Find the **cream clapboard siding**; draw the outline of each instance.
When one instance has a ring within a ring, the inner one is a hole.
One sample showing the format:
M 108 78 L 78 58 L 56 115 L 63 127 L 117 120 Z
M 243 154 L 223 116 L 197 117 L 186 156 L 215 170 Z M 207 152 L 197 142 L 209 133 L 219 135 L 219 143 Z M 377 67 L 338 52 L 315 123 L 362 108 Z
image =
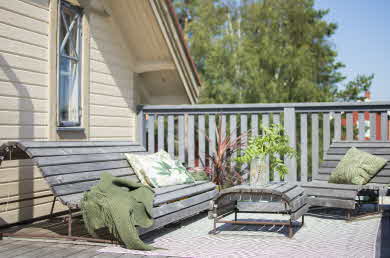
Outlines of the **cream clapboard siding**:
M 135 116 L 133 85 L 133 74 L 131 70 L 132 65 L 131 60 L 128 55 L 128 51 L 121 35 L 111 17 L 103 17 L 92 13 L 90 17 L 91 44 L 90 57 L 90 140 L 135 140 Z
M 0 143 L 11 140 L 25 139 L 47 140 L 47 136 L 48 82 L 48 75 L 47 71 L 48 61 L 48 10 L 19 0 L 12 1 L 0 0 Z
M 48 6 L 43 5 L 44 1 L 29 0 L 0 0 L 0 144 L 12 140 L 48 140 L 48 23 L 49 15 Z M 12 160 L 2 162 L 0 169 L 0 225 L 16 222 L 46 215 L 50 212 L 53 196 L 42 176 L 39 168 L 35 167 L 31 160 Z M 65 208 L 57 202 L 56 207 L 57 212 Z
M 45 0 L 0 0 L 0 144 L 12 140 L 48 140 L 49 120 L 48 111 L 49 107 L 48 72 L 48 48 L 49 10 Z M 133 74 L 131 70 L 131 60 L 128 56 L 125 45 L 111 18 L 105 18 L 91 13 L 90 18 L 91 43 L 90 50 L 90 95 L 89 101 L 90 115 L 89 120 L 90 140 L 135 140 L 135 119 L 133 85 Z M 9 224 L 50 214 L 53 196 L 39 169 L 33 165 L 32 160 L 12 160 L 3 162 L 0 167 L 0 225 Z M 57 202 L 55 208 L 56 212 L 65 210 L 64 206 Z

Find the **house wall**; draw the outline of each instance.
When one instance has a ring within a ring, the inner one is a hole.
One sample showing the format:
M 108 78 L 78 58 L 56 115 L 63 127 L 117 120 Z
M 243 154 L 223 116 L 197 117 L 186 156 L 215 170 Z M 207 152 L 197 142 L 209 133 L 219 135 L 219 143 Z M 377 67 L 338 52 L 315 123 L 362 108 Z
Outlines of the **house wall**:
M 103 17 L 91 12 L 90 17 L 91 44 L 90 56 L 90 140 L 135 140 L 135 125 L 136 119 L 134 85 L 134 74 L 131 70 L 132 62 L 129 52 L 121 35 L 112 17 Z
M 44 1 L 14 1 L 0 0 L 0 146 L 3 142 L 18 140 L 48 140 L 48 40 L 49 10 Z M 53 198 L 48 186 L 44 181 L 38 168 L 34 166 L 31 160 L 12 160 L 2 162 L 0 169 L 0 225 L 19 221 L 49 214 Z M 57 211 L 63 209 L 58 202 L 56 206 Z
M 49 23 L 50 17 L 49 2 L 44 0 L 0 0 L 0 144 L 10 141 L 29 140 L 49 140 L 52 121 L 49 121 L 50 100 L 49 81 L 49 49 L 50 45 L 49 38 L 50 28 Z M 87 140 L 135 140 L 135 123 L 136 119 L 134 102 L 132 62 L 120 33 L 116 30 L 114 21 L 109 17 L 100 16 L 92 12 L 88 13 L 90 37 L 89 56 L 89 84 L 88 103 L 84 103 L 84 108 L 89 108 Z M 50 214 L 53 196 L 39 169 L 35 167 L 31 160 L 17 160 L 3 161 L 0 167 L 0 225 L 16 222 Z M 62 211 L 66 208 L 57 202 L 54 211 Z

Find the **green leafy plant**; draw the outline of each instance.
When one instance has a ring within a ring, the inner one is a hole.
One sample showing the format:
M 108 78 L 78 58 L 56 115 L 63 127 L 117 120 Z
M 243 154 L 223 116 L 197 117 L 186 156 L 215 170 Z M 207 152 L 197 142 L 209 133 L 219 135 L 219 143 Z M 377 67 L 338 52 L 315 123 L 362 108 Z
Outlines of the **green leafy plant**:
M 247 163 L 252 161 L 253 159 L 258 158 L 264 160 L 267 155 L 269 156 L 270 160 L 270 169 L 277 172 L 282 180 L 287 173 L 289 172 L 286 166 L 280 158 L 280 156 L 288 157 L 292 157 L 296 155 L 296 151 L 288 145 L 288 137 L 284 133 L 284 128 L 280 125 L 274 124 L 269 127 L 262 128 L 263 134 L 256 137 L 252 137 L 249 141 L 248 147 L 245 150 L 243 155 L 236 158 L 237 161 L 241 163 Z

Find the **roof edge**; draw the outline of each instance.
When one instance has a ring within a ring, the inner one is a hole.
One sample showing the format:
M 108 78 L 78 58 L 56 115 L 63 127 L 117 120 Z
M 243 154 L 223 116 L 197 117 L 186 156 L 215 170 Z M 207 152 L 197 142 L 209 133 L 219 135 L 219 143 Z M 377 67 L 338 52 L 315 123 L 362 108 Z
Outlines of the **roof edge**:
M 169 13 L 173 21 L 182 46 L 186 55 L 186 57 L 190 63 L 192 71 L 198 84 L 198 88 L 201 84 L 201 81 L 195 64 L 193 59 L 191 56 L 190 51 L 188 47 L 188 45 L 184 37 L 184 35 L 183 31 L 180 26 L 178 18 L 173 6 L 171 0 L 165 0 L 165 2 L 168 8 Z

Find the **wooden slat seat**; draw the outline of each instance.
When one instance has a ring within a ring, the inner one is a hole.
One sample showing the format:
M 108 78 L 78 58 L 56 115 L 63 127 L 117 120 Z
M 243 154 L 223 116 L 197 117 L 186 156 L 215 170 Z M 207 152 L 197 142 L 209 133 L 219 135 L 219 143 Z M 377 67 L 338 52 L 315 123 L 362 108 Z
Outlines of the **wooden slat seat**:
M 338 141 L 332 143 L 325 155 L 324 160 L 321 164 L 317 174 L 313 175 L 313 181 L 299 184 L 305 189 L 305 191 L 308 196 L 308 203 L 313 206 L 318 206 L 342 208 L 352 211 L 356 206 L 356 197 L 364 191 L 371 190 L 379 191 L 383 195 L 387 191 L 387 187 L 390 183 L 390 142 L 386 141 L 369 142 L 367 141 L 349 141 L 336 142 Z M 384 158 L 388 161 L 384 168 L 379 171 L 371 180 L 368 184 L 363 186 L 359 185 L 336 184 L 328 183 L 331 174 L 347 151 L 353 146 L 361 150 Z
M 139 180 L 130 166 L 124 154 L 129 152 L 141 154 L 146 154 L 145 149 L 137 143 L 127 142 L 106 142 L 102 141 L 86 142 L 27 142 L 8 143 L 15 145 L 32 159 L 41 170 L 44 178 L 49 185 L 56 199 L 71 209 L 79 209 L 81 200 L 84 193 L 99 182 L 100 176 L 103 172 L 108 172 L 114 176 L 139 182 Z M 209 201 L 215 196 L 217 192 L 213 183 L 202 181 L 191 184 L 178 185 L 155 189 L 155 194 L 153 216 L 155 219 L 155 224 L 150 228 L 140 230 L 141 234 L 165 225 L 196 214 L 207 209 Z

